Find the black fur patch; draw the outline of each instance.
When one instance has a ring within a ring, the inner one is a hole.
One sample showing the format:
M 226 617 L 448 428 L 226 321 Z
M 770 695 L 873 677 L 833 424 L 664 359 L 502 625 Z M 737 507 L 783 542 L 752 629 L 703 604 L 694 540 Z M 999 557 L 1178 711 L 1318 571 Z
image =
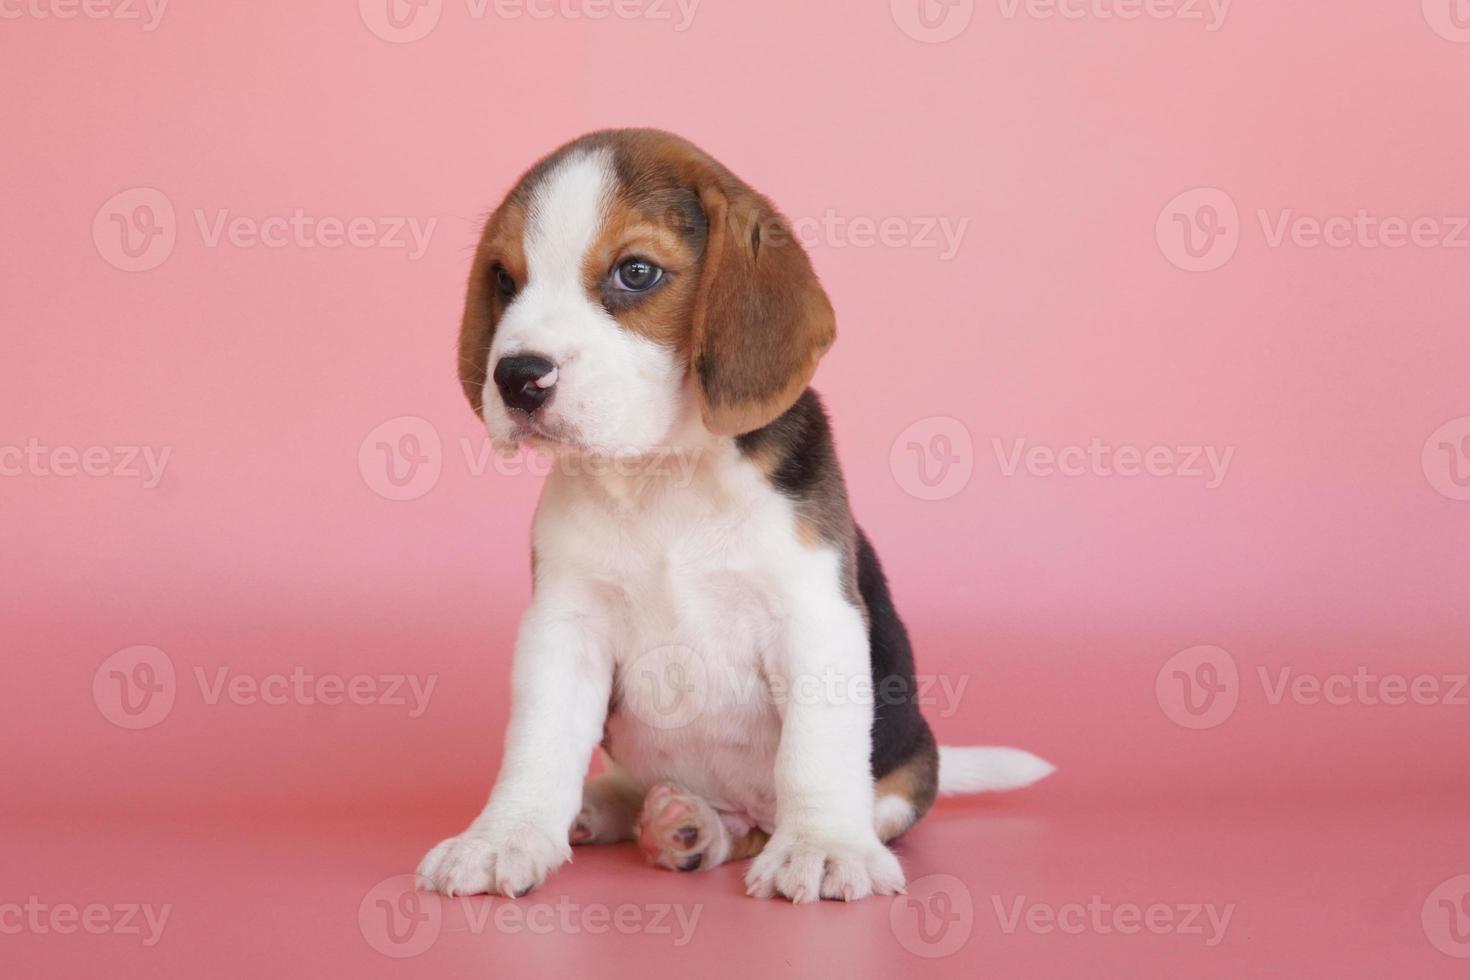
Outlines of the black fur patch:
M 736 438 L 740 450 L 766 467 L 776 488 L 795 502 L 799 514 L 820 536 L 844 553 L 850 598 L 866 616 L 869 633 L 869 649 L 875 704 L 871 765 L 875 779 L 884 776 L 919 753 L 933 753 L 934 738 L 920 710 L 914 660 L 907 633 L 894 605 L 877 554 L 864 532 L 853 521 L 831 434 L 830 424 L 816 392 L 808 388 L 790 409 L 767 426 Z
M 919 753 L 933 752 L 934 738 L 920 710 L 914 658 L 906 629 L 894 605 L 876 552 L 864 532 L 857 528 L 857 566 L 858 588 L 868 612 L 871 670 L 875 696 L 872 767 L 875 778 L 881 777 Z
M 767 426 L 736 437 L 737 446 L 748 455 L 768 453 L 773 460 L 772 480 L 782 493 L 798 501 L 809 498 L 822 483 L 841 482 L 828 419 L 815 391 L 807 388 L 792 407 Z

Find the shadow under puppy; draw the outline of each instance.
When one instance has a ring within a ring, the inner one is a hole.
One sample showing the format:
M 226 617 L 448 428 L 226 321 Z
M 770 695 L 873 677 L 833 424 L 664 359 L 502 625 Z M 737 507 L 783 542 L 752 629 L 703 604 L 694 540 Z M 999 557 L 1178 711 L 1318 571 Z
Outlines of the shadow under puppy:
M 834 313 L 802 247 L 771 203 L 694 145 L 658 130 L 593 132 L 555 151 L 525 174 L 487 222 L 472 266 L 458 360 L 465 391 L 501 452 L 527 445 L 555 454 L 532 530 L 533 599 L 520 625 L 512 674 L 512 706 L 501 769 L 485 809 L 462 834 L 432 848 L 417 871 L 424 886 L 449 894 L 523 894 L 571 856 L 571 845 L 637 841 L 654 864 L 687 872 L 754 857 L 745 877 L 748 894 L 802 901 L 899 893 L 905 876 L 885 843 L 911 827 L 940 793 L 1011 789 L 1051 773 L 1050 765 L 1019 749 L 938 747 L 919 710 L 912 652 L 874 551 L 851 515 L 826 416 L 808 382 L 835 335 Z M 583 785 L 590 756 L 600 743 L 607 770 Z

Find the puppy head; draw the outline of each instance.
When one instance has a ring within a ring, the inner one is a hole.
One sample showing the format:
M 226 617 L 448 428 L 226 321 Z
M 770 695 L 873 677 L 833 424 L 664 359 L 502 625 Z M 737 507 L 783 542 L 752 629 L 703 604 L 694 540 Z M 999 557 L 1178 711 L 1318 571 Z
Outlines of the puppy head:
M 716 436 L 738 435 L 762 427 L 785 412 L 801 394 L 836 333 L 832 309 L 801 246 L 772 204 L 690 143 L 669 134 L 647 130 L 596 132 L 559 149 L 524 175 L 486 223 L 471 272 L 459 346 L 460 376 L 468 398 L 502 449 L 525 441 L 602 454 L 642 454 L 660 447 L 681 423 L 696 420 Z

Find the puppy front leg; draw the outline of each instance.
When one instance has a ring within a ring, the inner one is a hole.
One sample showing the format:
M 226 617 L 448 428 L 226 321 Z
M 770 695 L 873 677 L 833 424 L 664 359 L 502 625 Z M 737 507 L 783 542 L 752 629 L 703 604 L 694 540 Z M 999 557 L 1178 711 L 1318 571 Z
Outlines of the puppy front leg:
M 853 901 L 872 895 L 902 892 L 905 878 L 896 857 L 879 841 L 873 820 L 874 794 L 870 761 L 873 706 L 867 632 L 856 608 L 835 597 L 824 601 L 808 601 L 788 624 L 786 648 L 771 659 L 767 672 L 786 689 L 777 693 L 783 721 L 775 765 L 777 801 L 775 833 L 746 875 L 747 894 L 764 898 L 779 894 L 799 903 L 825 897 Z
M 613 672 L 603 629 L 587 613 L 593 605 L 573 592 L 557 592 L 542 585 L 521 623 L 512 672 L 512 707 L 501 768 L 485 809 L 460 836 L 441 842 L 426 855 L 417 871 L 421 886 L 450 895 L 487 892 L 515 897 L 542 883 L 548 873 L 570 857 L 568 830 L 580 808 L 583 782 L 591 753 L 602 734 Z

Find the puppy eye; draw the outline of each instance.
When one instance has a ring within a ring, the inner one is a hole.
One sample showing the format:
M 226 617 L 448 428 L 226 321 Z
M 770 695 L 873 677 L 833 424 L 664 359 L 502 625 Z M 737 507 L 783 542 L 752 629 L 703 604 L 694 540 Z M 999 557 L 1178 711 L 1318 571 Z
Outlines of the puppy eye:
M 662 280 L 663 269 L 646 260 L 633 258 L 624 261 L 613 270 L 612 283 L 615 288 L 634 293 L 647 291 Z
M 517 288 L 514 278 L 502 267 L 496 266 L 494 272 L 496 286 L 503 298 L 510 299 L 515 295 Z

